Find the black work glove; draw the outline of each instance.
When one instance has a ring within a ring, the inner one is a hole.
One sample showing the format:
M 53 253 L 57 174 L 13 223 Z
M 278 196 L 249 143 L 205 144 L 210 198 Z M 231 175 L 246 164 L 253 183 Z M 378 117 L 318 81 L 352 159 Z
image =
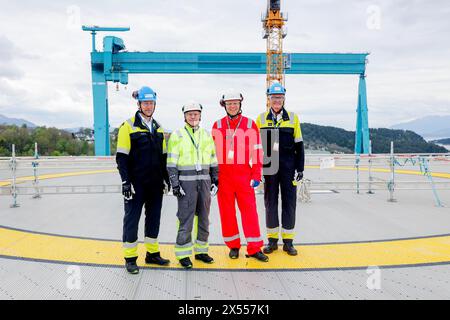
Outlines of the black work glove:
M 171 185 L 169 179 L 168 181 L 164 181 L 164 194 L 168 194 L 166 193 L 170 192 L 171 188 Z
M 211 196 L 216 196 L 216 195 L 218 191 L 218 186 L 214 184 L 211 184 L 211 188 L 210 192 Z
M 185 193 L 183 189 L 182 189 L 180 185 L 178 185 L 173 187 L 173 194 L 178 198 L 183 198 L 181 197 L 185 196 Z
M 300 182 L 298 181 L 302 180 L 303 176 L 303 172 L 301 172 L 297 171 L 294 178 L 296 180 L 294 181 Z
M 216 195 L 218 191 L 218 184 L 219 182 L 217 178 L 213 179 L 212 179 L 211 183 L 211 187 L 210 192 L 211 196 L 216 196 Z
M 133 190 L 132 186 L 130 182 L 124 181 L 122 184 L 122 193 L 126 201 L 127 200 L 131 200 L 133 197 Z

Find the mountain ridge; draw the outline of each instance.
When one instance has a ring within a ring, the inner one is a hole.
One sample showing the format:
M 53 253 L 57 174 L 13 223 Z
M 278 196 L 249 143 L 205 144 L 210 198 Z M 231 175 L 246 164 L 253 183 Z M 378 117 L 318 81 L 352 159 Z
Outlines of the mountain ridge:
M 450 115 L 439 116 L 431 115 L 432 116 L 427 116 L 406 122 L 396 124 L 390 127 L 390 129 L 397 129 L 410 130 L 415 132 L 419 134 L 425 138 L 431 138 L 433 139 L 446 138 L 450 137 Z
M 14 125 L 21 126 L 24 124 L 28 127 L 35 128 L 33 127 L 37 127 L 37 125 L 29 121 L 19 118 L 11 118 L 0 114 L 0 125 Z

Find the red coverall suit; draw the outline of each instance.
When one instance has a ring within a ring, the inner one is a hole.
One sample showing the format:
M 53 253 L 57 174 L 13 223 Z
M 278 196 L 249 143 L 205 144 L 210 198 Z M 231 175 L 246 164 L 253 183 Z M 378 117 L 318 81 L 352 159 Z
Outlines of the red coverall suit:
M 223 238 L 227 246 L 231 249 L 239 249 L 241 245 L 236 213 L 235 203 L 236 199 L 241 214 L 242 224 L 247 243 L 247 255 L 252 255 L 260 251 L 263 244 L 261 236 L 254 189 L 250 186 L 251 180 L 260 181 L 262 168 L 262 148 L 259 130 L 254 121 L 239 114 L 234 120 L 227 116 L 217 121 L 213 126 L 212 133 L 216 147 L 216 153 L 219 165 L 218 203 L 220 212 Z

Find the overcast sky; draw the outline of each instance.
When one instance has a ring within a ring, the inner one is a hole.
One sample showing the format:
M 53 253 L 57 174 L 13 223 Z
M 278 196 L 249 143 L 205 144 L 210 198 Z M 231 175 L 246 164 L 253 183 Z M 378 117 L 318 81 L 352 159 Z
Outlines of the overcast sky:
M 81 24 L 108 26 L 131 26 L 131 32 L 113 34 L 121 37 L 129 51 L 188 51 L 265 52 L 265 42 L 262 38 L 261 14 L 266 8 L 266 0 L 215 0 L 75 1 L 0 1 L 0 114 L 27 119 L 39 125 L 63 127 L 93 126 L 90 60 L 91 39 L 89 34 L 81 31 Z M 450 115 L 450 0 L 385 0 L 381 1 L 347 0 L 282 0 L 282 10 L 288 13 L 288 34 L 284 41 L 284 52 L 370 52 L 367 74 L 367 84 L 370 127 L 384 127 L 428 115 Z M 128 87 L 121 86 L 117 92 L 114 84 L 109 87 L 110 124 L 116 127 L 136 111 L 135 101 L 131 99 L 131 91 L 143 85 L 151 86 L 158 94 L 158 107 L 155 116 L 167 129 L 174 129 L 182 124 L 181 105 L 192 100 L 198 101 L 204 105 L 203 127 L 210 128 L 213 121 L 224 114 L 218 103 L 221 93 L 228 88 L 236 88 L 244 94 L 243 112 L 253 118 L 265 109 L 265 75 L 163 75 L 130 75 Z M 337 126 L 351 130 L 355 128 L 358 76 L 289 75 L 286 79 L 287 95 L 286 108 L 299 114 L 302 122 Z M 101 48 L 102 33 L 97 38 L 97 48 Z

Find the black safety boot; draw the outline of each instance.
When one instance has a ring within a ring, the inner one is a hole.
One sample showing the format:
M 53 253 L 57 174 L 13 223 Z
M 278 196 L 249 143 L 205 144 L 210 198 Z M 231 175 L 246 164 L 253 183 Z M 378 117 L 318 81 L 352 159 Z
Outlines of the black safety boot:
M 288 242 L 283 245 L 283 251 L 287 252 L 288 255 L 295 256 L 299 253 L 297 251 L 294 247 L 292 243 L 293 242 Z
M 147 252 L 146 255 L 145 262 L 148 264 L 153 264 L 162 265 L 160 266 L 168 265 L 170 262 L 170 260 L 162 258 L 160 255 L 160 252 L 152 253 Z
M 237 259 L 239 256 L 239 249 L 237 248 L 232 248 L 229 253 L 229 257 L 232 259 Z
M 205 263 L 209 264 L 214 263 L 214 259 L 207 254 L 205 253 L 201 253 L 203 254 L 196 254 L 195 257 L 196 260 L 199 260 Z
M 184 258 L 180 260 L 179 261 L 182 266 L 186 269 L 189 269 L 193 267 L 193 265 L 189 257 L 185 257 L 187 258 Z
M 252 255 L 246 255 L 247 258 L 250 257 L 254 258 L 262 262 L 267 262 L 269 261 L 269 257 L 264 254 L 264 253 L 260 251 Z
M 278 250 L 278 243 L 277 245 L 278 239 L 275 239 L 269 238 L 269 242 L 263 250 L 264 253 L 267 254 L 274 253 L 272 252 Z
M 126 261 L 125 266 L 128 273 L 133 274 L 138 274 L 139 272 L 139 268 L 136 263 L 137 258 L 125 258 Z

